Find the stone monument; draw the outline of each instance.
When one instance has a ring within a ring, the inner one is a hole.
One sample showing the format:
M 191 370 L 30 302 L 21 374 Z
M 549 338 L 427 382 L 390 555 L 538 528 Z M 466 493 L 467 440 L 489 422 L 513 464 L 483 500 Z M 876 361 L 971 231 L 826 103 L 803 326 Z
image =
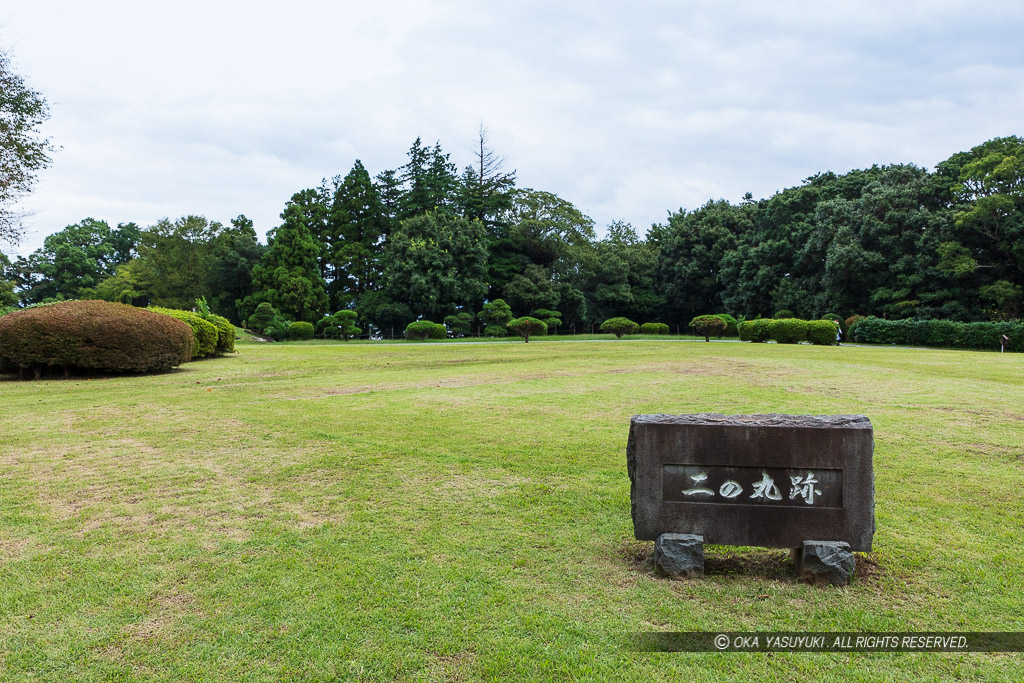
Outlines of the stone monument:
M 632 417 L 627 450 L 627 460 L 635 538 L 655 541 L 655 562 L 661 572 L 671 577 L 697 577 L 703 575 L 703 543 L 790 548 L 798 574 L 812 583 L 848 584 L 856 567 L 852 551 L 870 551 L 874 530 L 873 430 L 869 418 L 859 415 L 808 416 L 695 414 L 691 415 L 639 415 Z

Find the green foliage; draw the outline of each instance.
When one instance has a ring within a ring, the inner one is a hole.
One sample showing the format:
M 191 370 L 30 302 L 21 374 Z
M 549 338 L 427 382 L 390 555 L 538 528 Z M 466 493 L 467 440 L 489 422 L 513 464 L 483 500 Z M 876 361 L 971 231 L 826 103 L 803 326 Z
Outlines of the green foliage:
M 832 313 L 827 313 L 821 316 L 821 320 L 830 320 L 835 322 L 839 328 L 844 339 L 846 338 L 847 330 L 847 325 L 844 319 L 839 315 Z
M 347 342 L 350 337 L 356 336 L 362 333 L 362 329 L 356 326 L 357 312 L 350 310 L 341 310 L 334 314 L 326 316 L 317 323 L 317 330 L 321 332 L 325 338 L 340 338 Z
M 482 223 L 439 211 L 430 212 L 405 220 L 392 236 L 387 248 L 386 269 L 387 286 L 391 296 L 425 317 L 440 318 L 458 309 L 474 308 L 486 293 L 487 256 L 486 237 Z
M 314 326 L 310 323 L 302 321 L 297 321 L 290 324 L 288 328 L 288 338 L 295 341 L 305 341 L 313 338 L 314 332 Z
M 8 55 L 0 49 L 0 153 L 0 234 L 0 241 L 15 243 L 21 233 L 18 214 L 11 209 L 19 198 L 30 191 L 37 180 L 37 173 L 47 167 L 51 161 L 49 153 L 53 151 L 49 138 L 42 136 L 40 129 L 49 116 L 49 108 L 44 97 L 37 91 L 28 86 L 23 78 L 12 70 Z
M 720 315 L 702 315 L 693 318 L 690 322 L 689 326 L 697 332 L 705 337 L 706 342 L 710 342 L 710 336 L 716 336 L 721 337 L 727 329 L 728 323 Z
M 486 324 L 485 333 L 489 336 L 505 336 L 507 323 L 513 319 L 513 315 L 511 309 L 505 301 L 501 299 L 496 299 L 492 301 L 484 304 L 481 311 L 477 316 Z M 501 334 L 492 334 L 486 331 L 491 327 L 500 328 Z
M 742 341 L 762 342 L 773 341 L 780 343 L 796 343 L 807 341 L 810 327 L 812 323 L 794 318 L 787 318 L 783 319 L 757 319 L 743 322 L 739 324 L 739 336 Z M 827 322 L 828 329 L 831 329 L 831 343 L 835 343 L 835 324 Z M 826 329 L 822 326 L 816 333 L 818 340 L 823 339 L 821 330 Z
M 969 323 L 945 320 L 890 320 L 868 317 L 859 321 L 851 329 L 851 337 L 854 342 L 914 346 L 929 346 L 971 349 L 1000 349 L 1000 335 L 1006 335 L 1010 339 L 1007 349 L 1015 351 L 1024 351 L 1024 321 L 984 322 Z
M 769 321 L 767 330 L 770 338 L 778 343 L 793 344 L 807 340 L 808 322 L 790 317 L 788 318 L 776 319 Z
M 508 328 L 524 338 L 524 342 L 528 343 L 531 336 L 538 336 L 547 334 L 547 325 L 542 321 L 536 318 L 526 316 L 514 319 L 507 324 Z
M 262 333 L 275 319 L 279 317 L 279 312 L 269 303 L 265 302 L 260 304 L 249 318 L 247 322 L 248 328 L 257 333 Z
M 261 335 L 270 341 L 283 341 L 289 338 L 290 321 L 283 317 L 279 316 L 273 319 L 270 324 L 265 327 Z
M 547 329 L 546 333 L 555 334 L 557 330 L 562 324 L 562 313 L 558 311 L 546 309 L 538 309 L 534 311 L 533 316 L 545 323 Z
M 217 354 L 219 336 L 218 327 L 195 312 L 157 307 L 150 307 L 149 310 L 171 316 L 186 323 L 191 328 L 193 335 L 193 341 L 192 358 L 206 358 Z
M 419 341 L 423 341 L 436 334 L 436 324 L 430 321 L 424 320 L 420 320 L 408 324 L 404 333 L 406 339 Z
M 850 334 L 852 329 L 853 325 L 859 321 L 865 319 L 866 316 L 859 315 L 855 314 L 856 315 L 852 315 L 845 319 L 845 324 L 846 334 Z
M 215 326 L 218 332 L 218 337 L 216 348 L 216 353 L 229 353 L 234 352 L 234 344 L 236 336 L 234 325 L 227 319 L 211 312 L 209 307 L 204 297 L 197 299 L 195 308 L 198 315 Z
M 640 333 L 647 335 L 668 335 L 670 331 L 668 324 L 652 322 L 653 323 L 645 323 L 640 326 Z
M 282 214 L 283 223 L 268 236 L 269 245 L 261 261 L 253 270 L 255 294 L 248 300 L 248 305 L 257 305 L 263 302 L 271 303 L 284 316 L 301 321 L 314 321 L 322 318 L 328 307 L 328 298 L 317 260 L 323 247 L 313 238 L 310 226 L 316 219 L 316 214 L 320 209 L 317 193 L 311 189 L 294 194 Z
M 445 325 L 441 323 L 432 323 L 433 327 L 430 331 L 428 335 L 430 339 L 443 339 L 447 338 L 447 329 Z
M 838 343 L 837 336 L 839 325 L 838 321 L 824 319 L 815 321 L 807 321 L 806 325 L 806 340 L 816 345 L 834 345 Z
M 738 322 L 734 317 L 728 314 L 717 314 L 717 316 L 726 322 L 726 327 L 718 337 L 738 337 L 739 334 L 738 329 Z
M 783 319 L 794 318 L 796 317 L 793 311 L 787 309 L 783 309 L 778 311 L 774 314 L 774 319 Z
M 456 315 L 449 315 L 444 318 L 444 324 L 450 332 L 452 337 L 463 337 L 468 336 L 471 332 L 473 317 L 470 313 L 462 312 Z
M 96 370 L 114 372 L 136 372 L 165 371 L 190 359 L 193 346 L 193 333 L 187 324 L 170 316 L 115 303 L 89 300 L 64 302 L 13 312 L 0 318 L 0 363 L 23 369 L 32 369 L 36 377 L 52 372 L 55 368 Z
M 283 340 L 288 338 L 288 330 L 290 322 L 285 318 L 269 303 L 263 301 L 247 321 L 247 328 L 271 340 Z
M 485 326 L 483 333 L 486 337 L 504 337 L 508 335 L 508 331 L 507 328 L 497 324 L 489 324 Z
M 739 337 L 741 341 L 746 341 L 758 343 L 766 342 L 770 339 L 768 322 L 772 319 L 756 319 L 745 321 L 739 324 Z
M 633 334 L 639 331 L 639 325 L 636 323 L 624 317 L 615 317 L 604 321 L 600 327 L 600 332 L 614 334 L 618 339 L 627 334 Z

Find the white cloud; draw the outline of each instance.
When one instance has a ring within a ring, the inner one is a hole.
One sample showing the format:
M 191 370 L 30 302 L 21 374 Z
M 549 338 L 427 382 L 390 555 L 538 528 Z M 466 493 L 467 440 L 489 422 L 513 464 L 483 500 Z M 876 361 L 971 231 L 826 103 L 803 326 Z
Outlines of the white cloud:
M 554 191 L 590 213 L 600 226 L 621 218 L 642 230 L 674 209 L 696 207 L 710 199 L 769 195 L 814 173 L 904 161 L 928 166 L 992 137 L 1018 133 L 1024 95 L 1024 58 L 1018 47 L 1024 7 L 1007 2 L 979 6 L 965 2 L 771 3 L 649 2 L 631 6 L 610 2 L 481 4 L 468 2 L 294 3 L 182 1 L 167 5 L 123 1 L 15 0 L 0 15 L 0 44 L 14 49 L 15 66 L 54 104 L 50 132 L 62 150 L 27 203 L 32 231 L 21 252 L 37 247 L 44 235 L 87 216 L 148 224 L 161 217 L 200 213 L 221 222 L 246 212 L 261 230 L 271 228 L 291 193 L 348 170 L 358 157 L 372 173 L 401 165 L 412 139 L 440 140 L 460 167 L 470 161 L 476 126 L 482 120 L 523 185 Z

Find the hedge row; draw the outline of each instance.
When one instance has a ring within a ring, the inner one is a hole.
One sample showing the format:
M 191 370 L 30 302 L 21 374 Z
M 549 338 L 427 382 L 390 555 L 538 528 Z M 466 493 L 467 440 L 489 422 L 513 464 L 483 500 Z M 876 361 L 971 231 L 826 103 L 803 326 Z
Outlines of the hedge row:
M 447 336 L 447 328 L 442 324 L 424 320 L 411 322 L 406 328 L 404 334 L 407 339 L 421 341 L 428 339 L 445 339 Z
M 87 300 L 62 302 L 16 311 L 0 317 L 0 367 L 22 373 L 30 369 L 37 378 L 61 368 L 66 376 L 70 370 L 96 370 L 110 372 L 137 372 L 164 371 L 190 360 L 194 335 L 187 324 L 166 315 L 117 303 Z
M 149 307 L 148 310 L 175 318 L 185 323 L 191 328 L 193 335 L 193 342 L 191 359 L 204 358 L 215 355 L 217 348 L 218 336 L 218 329 L 214 324 L 204 319 L 198 314 L 193 312 L 159 307 Z
M 180 310 L 151 306 L 148 310 L 170 316 L 184 322 L 191 328 L 193 335 L 192 359 L 205 358 L 234 351 L 235 328 L 227 319 L 210 313 L 206 314 Z
M 968 323 L 944 320 L 887 320 L 870 317 L 858 320 L 850 328 L 850 339 L 855 342 L 893 345 L 926 346 L 972 349 L 999 349 L 1001 335 L 1009 337 L 1007 350 L 1024 351 L 1024 321 L 996 322 L 976 322 Z
M 669 325 L 662 323 L 643 323 L 640 327 L 640 333 L 646 335 L 667 335 L 670 333 L 670 329 Z
M 797 343 L 807 341 L 817 345 L 833 345 L 837 343 L 838 324 L 830 320 L 807 321 L 794 318 L 784 319 L 759 319 L 747 321 L 739 324 L 739 336 L 742 341 L 761 342 L 774 341 L 780 343 Z

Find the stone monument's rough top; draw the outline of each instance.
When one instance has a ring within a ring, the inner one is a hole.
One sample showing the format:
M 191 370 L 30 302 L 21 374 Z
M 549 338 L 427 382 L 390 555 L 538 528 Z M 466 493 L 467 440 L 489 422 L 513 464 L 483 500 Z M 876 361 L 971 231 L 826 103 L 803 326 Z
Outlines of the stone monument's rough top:
M 638 424 L 718 425 L 780 427 L 825 428 L 843 427 L 848 428 L 873 429 L 870 421 L 865 415 L 796 415 L 774 414 L 730 415 L 718 413 L 681 414 L 680 415 L 660 414 L 633 415 L 632 422 Z

